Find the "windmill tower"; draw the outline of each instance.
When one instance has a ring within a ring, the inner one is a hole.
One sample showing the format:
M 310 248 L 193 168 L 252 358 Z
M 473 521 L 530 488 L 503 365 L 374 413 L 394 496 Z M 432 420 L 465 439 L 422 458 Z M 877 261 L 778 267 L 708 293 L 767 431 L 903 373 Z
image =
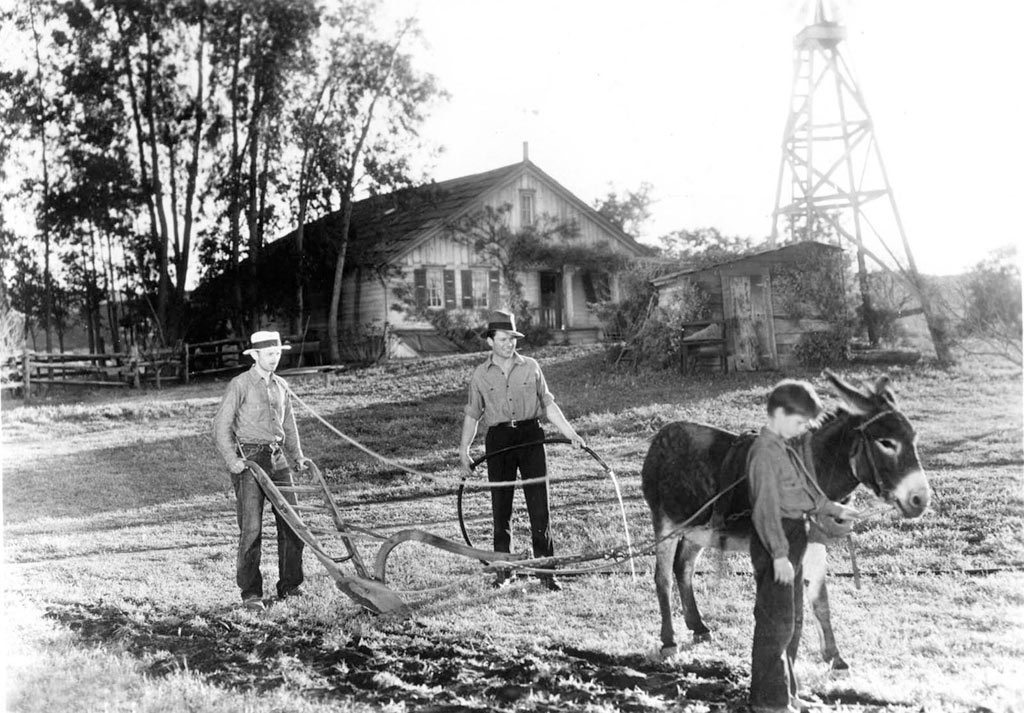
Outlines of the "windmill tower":
M 903 278 L 915 292 L 925 317 L 940 361 L 949 361 L 948 347 L 924 290 L 906 235 L 873 128 L 873 122 L 861 90 L 839 48 L 846 36 L 846 27 L 826 19 L 822 0 L 817 0 L 814 21 L 794 37 L 795 56 L 790 110 L 784 134 L 770 245 L 832 236 L 856 246 L 860 287 L 866 314 L 870 315 L 872 308 L 868 280 L 868 261 Z M 877 342 L 873 320 L 867 319 L 871 343 Z

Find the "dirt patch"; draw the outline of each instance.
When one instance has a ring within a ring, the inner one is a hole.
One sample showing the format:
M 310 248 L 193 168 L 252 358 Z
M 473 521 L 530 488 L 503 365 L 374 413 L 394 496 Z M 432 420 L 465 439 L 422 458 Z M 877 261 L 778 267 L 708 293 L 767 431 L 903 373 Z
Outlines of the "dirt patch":
M 619 657 L 575 648 L 532 648 L 528 651 L 500 650 L 485 644 L 448 639 L 415 623 L 395 623 L 391 629 L 376 629 L 370 639 L 355 635 L 328 643 L 319 629 L 235 613 L 198 616 L 193 613 L 125 610 L 107 605 L 74 605 L 49 608 L 47 616 L 72 629 L 89 645 L 102 645 L 125 652 L 139 659 L 151 676 L 189 670 L 220 686 L 263 691 L 285 686 L 311 699 L 348 699 L 376 705 L 399 700 L 420 711 L 492 710 L 509 711 L 581 711 L 599 704 L 623 711 L 648 711 L 655 707 L 701 701 L 714 710 L 732 710 L 741 704 L 747 692 L 738 685 L 740 674 L 720 662 L 685 665 L 655 664 L 639 655 Z
M 570 647 L 533 647 L 528 650 L 499 650 L 487 644 L 449 638 L 414 622 L 396 622 L 389 628 L 376 628 L 370 637 L 343 634 L 328 643 L 322 630 L 302 623 L 283 622 L 232 611 L 202 615 L 145 608 L 130 612 L 114 606 L 80 604 L 48 608 L 47 615 L 76 632 L 86 645 L 104 645 L 139 658 L 148 674 L 159 676 L 184 669 L 200 675 L 210 683 L 241 690 L 267 691 L 281 686 L 314 700 L 342 699 L 377 705 L 399 700 L 418 711 L 583 711 L 605 706 L 620 711 L 680 710 L 699 703 L 702 710 L 725 711 L 745 709 L 746 685 L 740 685 L 741 673 L 718 661 L 660 664 L 639 655 L 618 656 Z M 825 704 L 861 710 L 896 710 L 906 705 L 865 697 L 853 691 L 835 691 L 822 699 Z

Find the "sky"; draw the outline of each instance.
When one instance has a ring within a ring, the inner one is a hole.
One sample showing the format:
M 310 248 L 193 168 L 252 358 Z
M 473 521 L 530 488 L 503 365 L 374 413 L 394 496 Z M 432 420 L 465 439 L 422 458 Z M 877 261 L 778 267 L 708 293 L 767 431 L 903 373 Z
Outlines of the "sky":
M 451 98 L 436 107 L 421 134 L 442 152 L 420 166 L 438 181 L 521 161 L 525 140 L 533 162 L 588 204 L 610 191 L 627 192 L 652 183 L 652 216 L 639 237 L 650 244 L 669 231 L 707 227 L 761 241 L 770 233 L 793 70 L 793 36 L 814 17 L 809 0 L 561 0 L 384 0 L 386 17 L 416 16 L 424 38 L 412 51 L 420 68 L 434 74 Z M 841 46 L 874 119 L 874 131 L 918 269 L 931 275 L 963 272 L 1001 245 L 1020 243 L 1024 107 L 1017 36 L 1024 13 L 1013 0 L 832 0 L 825 7 L 846 25 L 849 37 Z

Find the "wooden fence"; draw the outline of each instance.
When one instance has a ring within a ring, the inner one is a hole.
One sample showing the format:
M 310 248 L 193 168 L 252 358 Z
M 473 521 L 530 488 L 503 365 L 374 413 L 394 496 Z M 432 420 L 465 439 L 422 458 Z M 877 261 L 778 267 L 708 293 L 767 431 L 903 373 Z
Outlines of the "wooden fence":
M 184 343 L 177 347 L 145 352 L 131 352 L 100 354 L 50 353 L 29 351 L 5 358 L 0 365 L 0 389 L 20 389 L 26 397 L 30 396 L 33 386 L 106 387 L 140 388 L 145 385 L 153 385 L 159 389 L 166 383 L 188 383 L 193 379 L 239 372 L 253 363 L 243 353 L 248 347 L 247 340 L 226 339 L 200 343 Z M 285 338 L 285 342 L 294 341 L 292 349 L 284 352 L 281 367 L 318 366 L 322 364 L 319 341 L 304 342 Z

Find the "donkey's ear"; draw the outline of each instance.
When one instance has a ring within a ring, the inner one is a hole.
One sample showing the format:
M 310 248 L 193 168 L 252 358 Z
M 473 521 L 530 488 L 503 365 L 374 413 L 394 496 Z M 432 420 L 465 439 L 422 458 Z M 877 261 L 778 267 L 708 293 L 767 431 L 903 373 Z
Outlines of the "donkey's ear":
M 826 369 L 821 373 L 831 384 L 836 391 L 839 399 L 850 413 L 857 415 L 867 415 L 877 410 L 870 396 L 842 379 L 830 370 Z
M 873 392 L 886 403 L 891 407 L 896 407 L 895 393 L 891 386 L 891 381 L 888 375 L 881 375 L 876 381 L 873 388 Z

